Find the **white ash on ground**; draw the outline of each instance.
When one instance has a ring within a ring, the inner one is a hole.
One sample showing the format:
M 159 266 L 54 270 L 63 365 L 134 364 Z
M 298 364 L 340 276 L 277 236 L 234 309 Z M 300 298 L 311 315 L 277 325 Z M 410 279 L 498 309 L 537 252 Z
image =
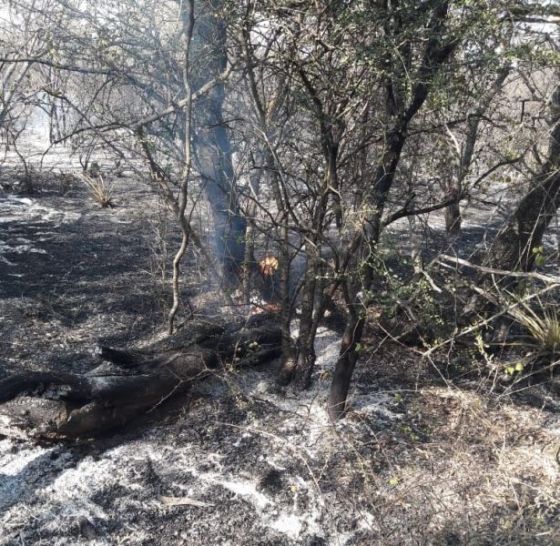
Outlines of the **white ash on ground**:
M 166 422 L 148 424 L 138 430 L 87 445 L 39 447 L 6 439 L 0 442 L 0 522 L 3 546 L 19 544 L 240 544 L 301 545 L 430 544 L 468 543 L 468 536 L 474 534 L 473 544 L 509 544 L 515 530 L 507 522 L 519 525 L 538 515 L 544 524 L 538 544 L 557 544 L 558 537 L 544 523 L 560 511 L 558 465 L 551 450 L 560 440 L 560 420 L 552 426 L 547 414 L 507 406 L 490 410 L 482 397 L 445 388 L 430 388 L 418 392 L 405 404 L 406 393 L 371 391 L 359 383 L 352 397 L 352 409 L 346 419 L 336 425 L 329 422 L 325 409 L 326 380 L 337 358 L 338 335 L 323 328 L 317 340 L 318 365 L 313 389 L 303 394 L 278 389 L 269 370 L 249 370 L 201 383 L 188 399 L 177 404 Z M 423 426 L 416 421 L 422 404 L 431 412 L 433 429 L 420 438 L 417 433 Z
M 322 478 L 317 472 L 317 462 L 336 458 L 339 451 L 339 430 L 350 430 L 354 425 L 350 423 L 335 428 L 329 423 L 322 398 L 324 382 L 318 381 L 314 390 L 303 396 L 270 393 L 273 378 L 265 371 L 251 371 L 240 375 L 231 375 L 224 381 L 216 378 L 201 386 L 190 409 L 185 408 L 173 423 L 155 427 L 134 437 L 114 437 L 115 447 L 108 445 L 39 447 L 6 439 L 0 442 L 0 524 L 5 532 L 0 545 L 42 540 L 51 544 L 75 544 L 96 534 L 93 543 L 168 544 L 173 542 L 191 544 L 212 539 L 209 543 L 234 544 L 293 543 L 346 544 L 359 532 L 367 529 L 368 518 L 358 520 L 353 532 L 337 530 L 341 517 L 331 514 L 332 494 L 322 491 Z M 333 367 L 337 335 L 323 330 L 318 339 L 318 374 Z M 179 499 L 177 505 L 167 506 L 161 498 Z M 151 536 L 160 521 L 164 524 L 157 537 Z M 169 527 L 165 524 L 173 514 L 179 519 Z M 372 396 L 370 401 L 384 402 L 389 398 Z M 84 520 L 89 536 L 84 537 Z M 152 522 L 146 529 L 141 523 Z M 193 502 L 180 503 L 185 498 Z
M 318 359 L 311 390 L 301 394 L 277 387 L 271 368 L 244 370 L 201 383 L 185 398 L 175 399 L 126 430 L 88 444 L 39 446 L 9 439 L 0 440 L 0 545 L 176 545 L 220 544 L 241 545 L 350 545 L 558 544 L 560 419 L 558 413 L 503 399 L 501 403 L 475 389 L 445 387 L 418 372 L 418 356 L 396 345 L 365 351 L 356 371 L 348 416 L 334 426 L 328 421 L 325 401 L 339 347 L 339 335 L 321 328 L 316 342 Z M 143 346 L 159 332 L 170 301 L 157 292 L 150 245 L 160 242 L 152 232 L 157 223 L 152 195 L 130 179 L 116 187 L 117 209 L 101 209 L 83 193 L 1 198 L 3 232 L 0 236 L 0 373 L 43 368 L 86 371 L 93 366 L 91 351 L 96 342 L 123 347 Z M 185 284 L 204 275 L 190 263 Z M 210 295 L 200 279 L 191 292 Z M 18 252 L 18 245 L 30 245 L 44 252 Z

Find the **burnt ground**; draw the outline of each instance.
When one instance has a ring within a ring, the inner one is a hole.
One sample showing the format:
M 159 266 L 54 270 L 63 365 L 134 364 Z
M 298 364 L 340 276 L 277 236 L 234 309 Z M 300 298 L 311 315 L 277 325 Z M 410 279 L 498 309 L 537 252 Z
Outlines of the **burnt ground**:
M 558 521 L 560 511 L 558 449 L 560 445 L 560 418 L 553 412 L 490 397 L 482 390 L 460 388 L 434 380 L 417 355 L 385 340 L 372 340 L 357 371 L 348 417 L 332 426 L 324 412 L 324 402 L 338 348 L 339 335 L 323 327 L 317 342 L 318 361 L 312 390 L 303 394 L 277 388 L 271 368 L 258 369 L 212 378 L 194 388 L 190 394 L 144 416 L 127 430 L 88 443 L 41 445 L 0 438 L 0 545 L 126 544 L 349 545 L 560 544 Z M 98 342 L 119 346 L 142 346 L 160 336 L 169 296 L 160 283 L 159 262 L 165 251 L 166 229 L 157 200 L 142 186 L 127 178 L 115 180 L 114 209 L 100 209 L 79 186 L 63 194 L 53 190 L 30 196 L 0 194 L 0 371 L 4 374 L 23 369 L 52 367 L 84 372 L 98 364 L 93 350 Z M 185 291 L 192 294 L 203 288 L 192 257 Z
M 149 262 L 145 220 L 125 211 L 126 201 L 134 198 L 133 191 L 121 197 L 122 207 L 115 209 L 100 209 L 82 191 L 60 197 L 54 193 L 21 197 L 0 196 L 1 235 L 0 290 L 2 322 L 1 330 L 4 360 L 9 364 L 44 366 L 56 346 L 57 352 L 75 352 L 76 346 L 85 341 L 94 342 L 96 337 L 115 344 L 140 334 L 148 328 L 148 324 L 138 325 L 139 317 L 152 318 L 157 303 L 153 285 L 147 273 Z M 22 341 L 17 334 L 18 329 L 28 333 Z

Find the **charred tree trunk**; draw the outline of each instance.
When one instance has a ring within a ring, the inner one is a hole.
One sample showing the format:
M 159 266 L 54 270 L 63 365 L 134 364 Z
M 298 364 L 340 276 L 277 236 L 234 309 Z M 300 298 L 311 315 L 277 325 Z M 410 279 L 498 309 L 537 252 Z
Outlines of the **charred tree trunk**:
M 85 375 L 51 372 L 32 372 L 14 375 L 0 381 L 0 434 L 15 436 L 50 439 L 90 437 L 124 425 L 134 418 L 156 408 L 172 397 L 186 390 L 195 382 L 220 371 L 228 360 L 238 367 L 256 365 L 278 357 L 281 353 L 281 334 L 274 317 L 261 315 L 248 326 L 239 320 L 234 326 L 200 321 L 190 325 L 190 330 L 179 334 L 144 351 L 130 351 L 101 347 L 100 358 L 112 364 L 102 364 Z
M 212 213 L 214 224 L 214 240 L 215 252 L 225 282 L 234 285 L 241 279 L 242 267 L 245 255 L 244 247 L 246 223 L 238 204 L 233 166 L 231 145 L 223 113 L 223 108 L 225 97 L 225 87 L 223 83 L 217 83 L 207 95 L 199 110 L 198 130 L 194 139 L 194 146 L 196 166 L 204 181 L 206 194 Z M 209 49 L 204 77 L 217 78 L 226 70 L 227 64 L 226 41 L 226 25 L 219 13 L 223 7 L 221 2 L 214 2 L 206 15 L 199 18 L 197 27 L 205 48 Z
M 352 377 L 359 354 L 356 348 L 357 344 L 361 338 L 365 324 L 365 318 L 354 311 L 347 321 L 341 344 L 340 353 L 335 369 L 330 388 L 328 403 L 328 409 L 329 415 L 332 420 L 336 420 L 343 416 L 346 408 L 346 402 Z
M 325 107 L 319 93 L 303 67 L 299 67 L 297 73 L 309 95 L 310 103 L 317 119 L 320 131 L 320 139 L 325 165 L 325 174 L 321 186 L 317 188 L 318 198 L 315 204 L 305 246 L 306 268 L 303 279 L 301 301 L 301 313 L 296 351 L 287 352 L 279 377 L 279 383 L 286 384 L 293 380 L 299 389 L 309 389 L 316 360 L 315 348 L 314 348 L 317 329 L 325 310 L 326 303 L 320 278 L 322 234 L 326 227 L 325 223 L 329 202 L 332 198 L 336 226 L 341 230 L 343 218 L 337 165 L 340 141 L 345 130 L 345 123 Z
M 310 245 L 312 248 L 306 248 L 307 257 L 307 261 L 302 290 L 303 290 L 298 340 L 297 341 L 297 354 L 295 363 L 295 367 L 293 372 L 298 388 L 303 389 L 308 388 L 311 382 L 311 376 L 316 360 L 316 356 L 314 347 L 315 335 L 313 325 L 315 305 L 315 300 L 317 296 L 318 254 L 316 247 Z
M 482 261 L 484 265 L 499 269 L 513 271 L 518 270 L 529 271 L 534 267 L 535 254 L 532 250 L 541 245 L 543 235 L 560 207 L 560 84 L 553 94 L 550 105 L 550 122 L 551 128 L 547 161 L 543 165 L 540 172 L 536 177 L 529 192 L 522 198 L 510 220 L 499 233 Z

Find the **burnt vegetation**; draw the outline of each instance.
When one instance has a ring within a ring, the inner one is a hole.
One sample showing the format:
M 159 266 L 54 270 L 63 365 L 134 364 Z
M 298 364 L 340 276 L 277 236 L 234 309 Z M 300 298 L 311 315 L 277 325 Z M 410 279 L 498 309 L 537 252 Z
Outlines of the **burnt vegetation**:
M 7 236 L 0 239 L 0 297 L 5 302 L 6 336 L 0 356 L 0 435 L 37 441 L 86 440 L 124 430 L 147 413 L 165 419 L 165 405 L 187 403 L 192 386 L 209 379 L 225 383 L 255 367 L 267 373 L 267 393 L 307 402 L 313 390 L 334 429 L 361 417 L 351 392 L 420 392 L 424 389 L 447 389 L 456 397 L 481 396 L 486 407 L 539 408 L 552 420 L 559 408 L 560 296 L 558 210 L 560 203 L 560 7 L 556 1 L 508 0 L 237 1 L 213 0 L 151 1 L 18 0 L 0 6 L 0 207 Z M 393 432 L 405 442 L 429 444 L 432 433 L 451 438 L 444 404 L 430 390 L 424 415 L 417 394 L 395 395 L 395 406 L 407 405 L 416 417 Z M 540 529 L 554 544 L 545 509 L 518 524 L 519 535 Z M 425 539 L 440 544 L 468 543 L 468 533 L 442 527 Z M 29 332 L 27 321 L 59 326 L 45 360 L 32 354 L 45 349 L 44 331 Z M 88 334 L 57 353 L 55 339 L 77 324 Z M 274 467 L 259 483 L 279 495 L 289 481 Z M 325 331 L 339 342 L 327 366 L 317 355 Z M 56 215 L 30 213 L 67 205 L 57 224 L 57 245 L 44 230 Z M 29 297 L 29 306 L 18 315 L 9 302 Z M 477 424 L 480 414 L 469 401 L 467 413 Z M 390 541 L 381 524 L 375 539 Z M 393 435 L 394 461 L 402 455 Z M 371 455 L 357 449 L 361 464 Z M 80 282 L 89 290 L 80 300 Z

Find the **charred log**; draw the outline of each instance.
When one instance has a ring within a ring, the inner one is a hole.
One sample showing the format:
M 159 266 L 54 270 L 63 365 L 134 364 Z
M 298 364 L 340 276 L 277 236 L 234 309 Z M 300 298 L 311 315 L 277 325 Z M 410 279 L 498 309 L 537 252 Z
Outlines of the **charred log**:
M 91 437 L 125 425 L 133 419 L 161 405 L 172 397 L 188 390 L 192 384 L 231 365 L 236 367 L 253 366 L 270 361 L 281 355 L 281 333 L 273 317 L 259 317 L 258 322 L 246 323 L 238 322 L 231 325 L 217 324 L 207 321 L 193 323 L 188 330 L 141 351 L 100 347 L 99 357 L 106 361 L 85 374 L 50 372 L 31 372 L 14 375 L 0 381 L 0 435 L 49 439 Z

